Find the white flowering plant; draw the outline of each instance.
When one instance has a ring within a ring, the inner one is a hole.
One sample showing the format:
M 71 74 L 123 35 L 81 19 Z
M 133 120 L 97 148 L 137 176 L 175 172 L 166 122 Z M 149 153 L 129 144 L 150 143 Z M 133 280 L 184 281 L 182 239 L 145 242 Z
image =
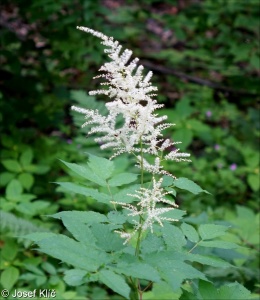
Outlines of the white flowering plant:
M 115 299 L 234 299 L 234 295 L 247 300 L 251 293 L 238 283 L 230 283 L 218 289 L 214 287 L 205 274 L 203 267 L 232 268 L 230 264 L 215 255 L 213 249 L 218 248 L 230 249 L 237 248 L 236 244 L 223 240 L 228 226 L 212 224 L 201 224 L 195 227 L 191 218 L 182 219 L 186 212 L 179 209 L 176 203 L 176 189 L 182 189 L 195 194 L 208 193 L 188 178 L 177 178 L 165 170 L 162 163 L 166 160 L 176 163 L 189 160 L 190 154 L 180 152 L 177 145 L 181 142 L 163 138 L 162 131 L 174 124 L 164 123 L 167 117 L 158 116 L 156 110 L 163 106 L 155 100 L 157 88 L 151 85 L 152 71 L 143 76 L 143 66 L 138 64 L 137 58 L 130 61 L 133 52 L 127 49 L 122 52 L 122 46 L 112 38 L 86 27 L 77 28 L 101 39 L 110 60 L 101 67 L 102 74 L 96 77 L 105 79 L 101 89 L 90 92 L 91 95 L 106 95 L 112 100 L 106 103 L 107 114 L 103 115 L 99 111 L 72 106 L 72 110 L 84 114 L 87 121 L 82 125 L 89 129 L 89 134 L 93 134 L 101 149 L 112 148 L 113 155 L 108 159 L 90 154 L 87 166 L 63 162 L 68 168 L 84 180 L 83 184 L 68 182 L 58 182 L 60 186 L 67 191 L 89 197 L 107 206 L 108 214 L 91 211 L 65 211 L 54 214 L 51 218 L 60 219 L 72 237 L 63 234 L 47 233 L 35 233 L 26 236 L 39 246 L 39 251 L 54 257 L 71 266 L 71 270 L 65 271 L 64 281 L 71 286 L 88 285 L 99 282 L 105 285 L 120 297 Z M 120 173 L 116 170 L 114 160 L 119 155 L 129 155 L 134 159 L 137 173 L 128 172 Z M 89 187 L 88 182 L 94 184 L 95 188 Z M 123 121 L 118 123 L 118 116 Z

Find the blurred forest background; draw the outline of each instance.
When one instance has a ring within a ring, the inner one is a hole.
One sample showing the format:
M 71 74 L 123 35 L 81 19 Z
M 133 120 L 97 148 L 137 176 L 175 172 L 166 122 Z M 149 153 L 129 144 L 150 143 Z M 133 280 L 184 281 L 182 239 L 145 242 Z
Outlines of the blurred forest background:
M 68 193 L 51 182 L 77 180 L 58 160 L 78 163 L 87 161 L 85 152 L 101 153 L 93 138 L 86 138 L 86 132 L 80 128 L 83 119 L 70 111 L 70 106 L 76 104 L 88 108 L 102 108 L 108 99 L 91 97 L 86 93 L 97 86 L 99 80 L 92 80 L 100 66 L 106 59 L 98 39 L 77 30 L 76 25 L 89 27 L 113 37 L 133 51 L 143 65 L 154 72 L 153 82 L 158 88 L 158 102 L 166 104 L 159 114 L 167 114 L 169 122 L 177 123 L 175 127 L 166 132 L 166 136 L 177 141 L 183 141 L 180 148 L 192 154 L 192 163 L 167 163 L 166 168 L 175 175 L 190 178 L 213 195 L 193 196 L 183 193 L 177 200 L 182 209 L 186 210 L 190 222 L 196 225 L 211 220 L 219 224 L 230 224 L 232 233 L 229 239 L 244 247 L 239 252 L 219 250 L 219 255 L 236 265 L 237 269 L 227 269 L 221 272 L 208 268 L 205 272 L 219 283 L 229 280 L 236 280 L 255 293 L 259 292 L 258 250 L 259 246 L 259 142 L 259 90 L 260 84 L 259 9 L 259 0 L 167 0 L 163 1 L 147 0 L 140 1 L 106 0 L 2 0 L 0 14 L 1 40 L 0 57 L 0 107 L 1 153 L 0 176 L 1 206 L 1 236 L 0 245 L 2 249 L 0 286 L 4 288 L 22 288 L 29 290 L 36 288 L 47 288 L 56 289 L 59 299 L 85 299 L 86 294 L 90 299 L 113 299 L 105 287 L 93 285 L 75 288 L 67 286 L 62 277 L 65 267 L 55 260 L 32 250 L 26 241 L 16 237 L 28 233 L 41 230 L 62 231 L 61 226 L 45 216 L 63 210 L 107 210 L 90 198 Z M 122 158 L 118 163 L 124 171 L 129 168 L 129 160 Z M 109 158 L 109 153 L 102 153 Z

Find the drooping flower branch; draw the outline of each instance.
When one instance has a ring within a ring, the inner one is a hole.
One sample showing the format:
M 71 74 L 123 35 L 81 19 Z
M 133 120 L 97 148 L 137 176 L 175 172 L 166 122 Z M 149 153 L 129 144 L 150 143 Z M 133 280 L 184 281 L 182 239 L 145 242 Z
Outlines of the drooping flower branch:
M 105 116 L 101 115 L 97 110 L 90 110 L 72 106 L 73 110 L 85 114 L 87 120 L 82 126 L 90 125 L 89 135 L 96 133 L 102 136 L 95 137 L 95 141 L 101 144 L 101 149 L 112 148 L 114 153 L 112 158 L 123 153 L 131 153 L 136 157 L 137 165 L 141 170 L 142 173 L 146 171 L 152 174 L 153 189 L 149 190 L 142 187 L 133 197 L 139 199 L 137 206 L 135 206 L 121 202 L 116 203 L 130 211 L 129 215 L 133 216 L 140 215 L 140 220 L 136 225 L 133 233 L 120 232 L 120 235 L 128 240 L 139 230 L 143 231 L 147 229 L 153 231 L 152 224 L 156 221 L 163 227 L 163 221 L 175 221 L 175 219 L 163 217 L 163 214 L 172 210 L 177 206 L 173 202 L 164 198 L 169 192 L 164 192 L 161 187 L 162 177 L 157 181 L 155 179 L 156 174 L 160 176 L 167 175 L 175 177 L 163 169 L 161 163 L 163 160 L 182 161 L 188 161 L 189 154 L 180 152 L 174 147 L 181 142 L 173 142 L 168 139 L 163 139 L 162 131 L 175 124 L 163 123 L 167 118 L 167 116 L 159 116 L 155 112 L 156 109 L 163 107 L 163 104 L 158 104 L 154 98 L 157 88 L 152 85 L 150 81 L 153 75 L 151 71 L 145 76 L 143 76 L 143 65 L 137 65 L 138 57 L 130 61 L 133 52 L 127 49 L 121 52 L 122 46 L 112 38 L 86 27 L 76 27 L 79 29 L 95 36 L 102 40 L 101 44 L 106 46 L 105 52 L 111 60 L 103 65 L 100 69 L 103 73 L 95 78 L 103 78 L 107 81 L 100 84 L 107 88 L 92 91 L 88 94 L 93 95 L 107 95 L 113 100 L 105 104 L 109 113 Z M 144 156 L 146 153 L 155 156 L 154 164 L 149 163 Z M 119 127 L 116 120 L 118 116 L 123 116 L 123 124 Z M 158 203 L 168 205 L 168 207 L 156 207 Z M 175 149 L 168 152 L 165 156 L 164 152 L 169 149 Z M 141 182 L 143 185 L 143 175 L 142 177 Z

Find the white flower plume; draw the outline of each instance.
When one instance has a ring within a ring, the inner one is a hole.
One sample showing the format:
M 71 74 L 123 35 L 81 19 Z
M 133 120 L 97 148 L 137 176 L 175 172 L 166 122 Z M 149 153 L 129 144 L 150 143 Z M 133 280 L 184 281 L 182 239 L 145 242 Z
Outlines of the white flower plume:
M 114 100 L 105 104 L 108 110 L 108 116 L 101 116 L 98 111 L 88 110 L 73 106 L 72 109 L 81 113 L 85 114 L 87 120 L 82 126 L 91 125 L 91 129 L 89 134 L 98 133 L 102 135 L 94 140 L 100 143 L 102 149 L 111 147 L 115 153 L 113 157 L 125 152 L 140 152 L 140 144 L 144 153 L 150 153 L 154 155 L 158 155 L 158 151 L 162 151 L 174 143 L 168 142 L 167 147 L 163 146 L 159 147 L 159 143 L 163 141 L 161 131 L 171 126 L 173 124 L 160 124 L 168 118 L 165 116 L 159 117 L 154 111 L 163 106 L 153 99 L 153 92 L 158 90 L 150 82 L 152 75 L 151 71 L 143 78 L 143 65 L 137 66 L 138 59 L 136 58 L 129 63 L 133 51 L 127 49 L 121 52 L 122 46 L 112 38 L 86 27 L 77 27 L 78 29 L 89 33 L 101 39 L 103 45 L 107 47 L 103 52 L 107 53 L 111 61 L 104 64 L 99 70 L 105 72 L 97 77 L 102 77 L 108 81 L 100 84 L 108 88 L 102 89 L 89 92 L 92 95 L 103 94 L 108 96 Z M 178 161 L 183 160 L 190 155 L 186 153 L 179 153 L 177 149 L 165 156 L 166 159 Z M 116 125 L 116 119 L 118 115 L 123 116 L 124 122 L 120 128 Z
M 112 158 L 124 152 L 131 153 L 135 156 L 137 165 L 141 170 L 141 188 L 132 196 L 139 201 L 134 205 L 122 202 L 112 202 L 129 211 L 128 215 L 133 217 L 134 227 L 133 232 L 117 231 L 126 243 L 139 231 L 139 238 L 142 232 L 146 230 L 153 232 L 153 225 L 155 222 L 162 226 L 164 221 L 177 221 L 176 219 L 170 218 L 168 213 L 178 207 L 174 202 L 167 199 L 166 197 L 170 192 L 165 192 L 162 186 L 162 176 L 165 175 L 175 177 L 163 169 L 162 160 L 170 160 L 178 162 L 188 160 L 189 154 L 180 152 L 175 146 L 181 142 L 173 142 L 169 139 L 164 139 L 161 131 L 175 124 L 163 123 L 167 118 L 166 116 L 159 116 L 154 111 L 163 106 L 154 99 L 156 88 L 150 82 L 152 76 L 152 72 L 148 72 L 146 76 L 143 76 L 143 65 L 137 66 L 138 59 L 136 58 L 130 61 L 133 52 L 127 49 L 122 52 L 122 46 L 112 38 L 86 27 L 76 27 L 79 29 L 95 36 L 101 39 L 103 45 L 107 48 L 103 51 L 108 54 L 110 61 L 101 66 L 100 70 L 102 74 L 94 78 L 103 78 L 107 81 L 100 84 L 105 88 L 89 92 L 92 95 L 106 95 L 111 98 L 111 101 L 105 104 L 108 110 L 108 115 L 101 115 L 98 110 L 93 110 L 85 109 L 73 106 L 72 109 L 86 115 L 86 121 L 83 126 L 89 125 L 90 129 L 89 134 L 97 133 L 100 135 L 94 139 L 100 144 L 102 149 L 108 148 L 112 148 L 114 152 Z M 152 175 L 152 188 L 143 188 L 143 171 L 146 171 Z M 144 158 L 145 154 L 152 154 L 155 158 L 152 164 L 149 159 Z M 123 117 L 123 124 L 117 124 L 117 116 Z M 157 181 L 154 176 L 161 177 Z M 135 220 L 138 215 L 139 221 Z
M 168 194 L 171 194 L 171 192 L 164 192 L 161 186 L 162 182 L 162 177 L 158 182 L 153 177 L 153 188 L 151 189 L 142 188 L 133 195 L 129 195 L 139 200 L 139 201 L 136 207 L 130 204 L 121 202 L 116 202 L 112 201 L 111 203 L 121 205 L 125 209 L 129 210 L 130 212 L 127 216 L 141 216 L 142 222 L 136 223 L 134 231 L 131 233 L 127 233 L 123 231 L 116 231 L 121 237 L 126 239 L 125 243 L 129 241 L 141 227 L 142 232 L 148 229 L 150 229 L 153 234 L 153 223 L 156 222 L 163 227 L 163 221 L 179 221 L 176 219 L 174 219 L 163 216 L 166 212 L 174 210 L 178 205 L 164 197 Z M 163 204 L 167 204 L 167 207 L 157 207 L 158 203 Z

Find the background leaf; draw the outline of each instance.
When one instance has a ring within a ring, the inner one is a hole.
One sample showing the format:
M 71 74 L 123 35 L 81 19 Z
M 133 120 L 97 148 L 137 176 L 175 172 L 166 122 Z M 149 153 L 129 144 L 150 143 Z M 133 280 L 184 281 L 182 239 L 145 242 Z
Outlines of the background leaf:
M 20 162 L 23 167 L 31 164 L 33 159 L 33 150 L 31 148 L 27 148 L 27 149 L 23 151 L 20 157 Z
M 7 170 L 10 171 L 17 173 L 21 172 L 22 170 L 22 168 L 20 164 L 15 160 L 9 159 L 5 159 L 7 160 L 2 160 L 2 163 Z
M 186 178 L 184 178 L 180 177 L 174 181 L 174 186 L 178 188 L 186 190 L 194 194 L 198 194 L 202 192 L 210 194 L 205 190 L 204 190 L 198 185 L 192 181 Z
M 0 280 L 1 284 L 5 289 L 10 290 L 11 290 L 14 285 L 17 281 L 19 277 L 19 271 L 16 267 L 10 266 L 6 268 L 1 274 Z
M 19 174 L 18 178 L 22 185 L 26 190 L 30 190 L 30 189 L 32 186 L 34 182 L 34 177 L 29 173 L 22 173 L 20 174 Z

